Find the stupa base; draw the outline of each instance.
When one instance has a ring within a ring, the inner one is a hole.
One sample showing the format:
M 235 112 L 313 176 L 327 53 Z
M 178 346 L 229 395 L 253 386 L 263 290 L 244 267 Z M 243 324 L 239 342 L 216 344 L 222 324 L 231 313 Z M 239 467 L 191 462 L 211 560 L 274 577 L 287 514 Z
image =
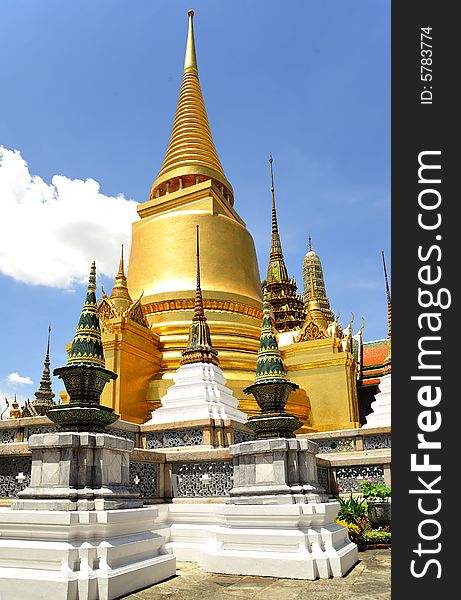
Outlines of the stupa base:
M 8 600 L 37 600 L 42 599 L 65 600 L 111 600 L 159 582 L 176 574 L 176 559 L 164 549 L 164 537 L 152 532 L 153 524 L 158 514 L 157 508 L 148 508 L 106 511 L 28 511 L 8 510 L 0 512 L 2 535 L 0 539 L 0 590 Z

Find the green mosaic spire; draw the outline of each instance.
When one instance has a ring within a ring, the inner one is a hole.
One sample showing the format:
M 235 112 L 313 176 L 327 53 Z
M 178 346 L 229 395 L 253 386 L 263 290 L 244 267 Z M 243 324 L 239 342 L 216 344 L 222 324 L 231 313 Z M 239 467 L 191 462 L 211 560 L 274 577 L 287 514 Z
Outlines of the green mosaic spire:
M 263 318 L 256 370 L 255 383 L 287 382 L 286 373 L 284 369 L 271 316 L 271 309 L 268 292 L 265 289 L 263 299 Z
M 85 300 L 69 354 L 66 365 L 85 365 L 90 366 L 105 367 L 105 363 L 103 349 L 96 298 L 96 269 L 95 262 L 93 261 L 90 274 L 87 294 Z

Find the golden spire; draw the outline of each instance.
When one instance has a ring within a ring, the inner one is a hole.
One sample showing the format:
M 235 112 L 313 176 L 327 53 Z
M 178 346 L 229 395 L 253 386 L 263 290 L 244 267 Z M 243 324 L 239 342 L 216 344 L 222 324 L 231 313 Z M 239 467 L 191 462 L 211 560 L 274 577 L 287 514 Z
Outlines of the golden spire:
M 311 274 L 313 277 L 316 296 L 324 316 L 328 324 L 332 323 L 335 320 L 326 292 L 323 272 L 319 256 L 314 250 L 311 237 L 309 235 L 308 240 L 308 251 L 304 257 L 303 268 L 303 281 L 304 287 L 303 291 L 304 305 L 307 308 L 311 295 L 310 288 L 311 290 L 310 280 Z
M 203 306 L 203 301 L 201 288 L 200 271 L 200 259 L 199 236 L 199 225 L 196 225 L 196 290 L 193 321 L 206 321 Z
M 272 165 L 273 161 L 272 155 L 269 156 L 272 201 L 271 220 L 271 225 L 272 229 L 270 255 L 267 278 L 268 283 L 274 280 L 279 282 L 289 280 L 288 275 L 283 255 L 278 227 L 275 200 L 275 189 L 274 184 L 273 169 Z
M 185 57 L 184 66 L 184 72 L 188 69 L 193 69 L 198 73 L 198 68 L 196 56 L 194 35 L 193 22 L 194 11 L 191 8 L 188 12 L 189 22 L 188 33 L 187 37 Z
M 309 312 L 313 321 L 320 329 L 325 330 L 327 329 L 328 324 L 321 307 L 319 302 L 315 288 L 313 274 L 313 267 L 311 267 L 309 275 L 310 277 L 310 295 L 308 305 L 308 314 Z
M 180 364 L 205 363 L 219 364 L 218 353 L 212 346 L 210 330 L 204 313 L 200 277 L 200 262 L 199 239 L 199 226 L 196 224 L 196 275 L 197 279 L 194 311 L 194 315 L 189 330 L 189 335 L 188 344 L 186 348 L 182 353 Z
M 174 123 L 169 145 L 159 174 L 152 187 L 150 198 L 152 199 L 209 179 L 214 180 L 222 191 L 224 197 L 233 205 L 233 190 L 225 175 L 214 145 L 199 82 L 193 27 L 193 10 L 188 10 L 189 23 L 184 64 L 184 71 Z
M 118 306 L 124 305 L 124 308 L 127 308 L 132 302 L 128 289 L 127 281 L 124 270 L 124 264 L 123 243 L 121 247 L 121 252 L 118 272 L 115 278 L 113 288 L 110 297 L 111 300 L 115 301 L 114 303 Z

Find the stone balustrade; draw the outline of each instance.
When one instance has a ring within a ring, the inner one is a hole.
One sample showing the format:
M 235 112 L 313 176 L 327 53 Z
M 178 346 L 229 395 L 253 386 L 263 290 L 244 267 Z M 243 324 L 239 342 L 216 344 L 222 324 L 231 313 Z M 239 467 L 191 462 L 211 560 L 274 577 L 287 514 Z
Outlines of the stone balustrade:
M 233 463 L 228 447 L 232 444 L 250 440 L 252 435 L 244 425 L 211 420 L 189 422 L 164 431 L 157 425 L 138 425 L 118 420 L 108 432 L 133 441 L 136 447 L 130 458 L 130 485 L 138 488 L 146 503 L 195 501 L 200 502 L 226 501 L 233 479 Z M 391 441 L 390 428 L 368 428 L 303 434 L 297 437 L 313 440 L 319 445 L 320 452 L 317 456 L 317 472 L 320 484 L 330 493 L 337 493 L 338 487 L 342 493 L 358 492 L 361 480 L 365 477 L 391 484 Z M 16 494 L 29 484 L 31 461 L 27 441 L 30 435 L 54 430 L 56 426 L 46 417 L 31 417 L 0 421 L 0 504 L 9 505 Z

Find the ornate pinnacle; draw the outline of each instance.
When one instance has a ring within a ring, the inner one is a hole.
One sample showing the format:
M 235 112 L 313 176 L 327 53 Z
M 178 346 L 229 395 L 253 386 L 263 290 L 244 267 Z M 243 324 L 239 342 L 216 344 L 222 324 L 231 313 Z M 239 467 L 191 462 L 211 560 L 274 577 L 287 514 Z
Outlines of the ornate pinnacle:
M 257 439 L 284 437 L 290 438 L 295 437 L 293 432 L 301 427 L 302 423 L 294 416 L 285 412 L 285 407 L 289 394 L 300 386 L 287 379 L 271 317 L 271 312 L 268 292 L 264 289 L 263 304 L 263 319 L 257 363 L 254 383 L 243 390 L 245 394 L 253 394 L 262 413 L 250 417 L 246 425 L 255 432 Z
M 263 318 L 255 377 L 254 384 L 270 383 L 275 381 L 282 382 L 287 382 L 286 374 L 281 357 L 273 324 L 271 314 L 271 310 L 268 291 L 264 290 L 263 303 Z
M 44 415 L 48 409 L 52 408 L 54 405 L 53 399 L 56 395 L 52 392 L 50 373 L 50 358 L 49 354 L 50 348 L 50 343 L 51 325 L 49 325 L 48 332 L 47 348 L 44 363 L 44 368 L 39 388 L 34 394 L 36 399 L 32 401 L 32 405 L 38 414 Z
M 93 261 L 90 274 L 87 293 L 85 302 L 83 306 L 67 361 L 66 365 L 83 365 L 105 367 L 105 363 L 102 344 L 99 320 L 95 293 L 96 289 L 96 269 L 95 262 Z
M 271 218 L 271 228 L 272 232 L 271 237 L 271 242 L 269 262 L 267 276 L 267 283 L 278 282 L 285 282 L 289 281 L 287 270 L 284 260 L 278 228 L 275 200 L 275 190 L 272 164 L 273 160 L 272 155 L 269 156 L 272 201 Z
M 317 326 L 322 330 L 326 330 L 328 325 L 320 305 L 317 295 L 314 282 L 313 274 L 314 266 L 312 265 L 309 272 L 310 282 L 310 295 L 308 304 L 308 308 L 307 312 L 310 313 L 312 319 Z
M 115 278 L 113 288 L 110 297 L 113 300 L 117 300 L 119 299 L 127 302 L 123 302 L 124 308 L 127 308 L 132 302 L 132 300 L 128 290 L 127 280 L 125 274 L 124 268 L 124 264 L 123 243 L 121 246 L 121 252 L 118 272 Z
M 200 226 L 196 225 L 196 291 L 195 300 L 193 321 L 206 321 L 203 306 L 203 301 L 201 288 L 200 273 L 200 260 L 199 237 L 199 227 Z
M 180 361 L 180 365 L 195 363 L 205 362 L 217 365 L 219 364 L 217 351 L 212 346 L 210 330 L 204 313 L 200 277 L 200 262 L 199 239 L 199 227 L 197 224 L 196 229 L 196 255 L 197 259 L 196 276 L 197 281 L 194 310 L 194 314 L 189 331 L 188 345 L 182 353 L 182 357 Z
M 272 165 L 273 161 L 272 154 L 269 157 L 270 168 L 271 188 L 272 203 L 271 218 L 272 236 L 271 243 L 270 258 L 283 258 L 282 250 L 278 228 L 275 200 L 275 189 L 274 184 L 273 169 Z
M 191 8 L 188 12 L 189 21 L 188 22 L 188 33 L 187 37 L 185 57 L 184 66 L 184 72 L 188 69 L 193 69 L 198 72 L 198 68 L 196 56 L 194 35 L 193 22 L 194 11 Z

